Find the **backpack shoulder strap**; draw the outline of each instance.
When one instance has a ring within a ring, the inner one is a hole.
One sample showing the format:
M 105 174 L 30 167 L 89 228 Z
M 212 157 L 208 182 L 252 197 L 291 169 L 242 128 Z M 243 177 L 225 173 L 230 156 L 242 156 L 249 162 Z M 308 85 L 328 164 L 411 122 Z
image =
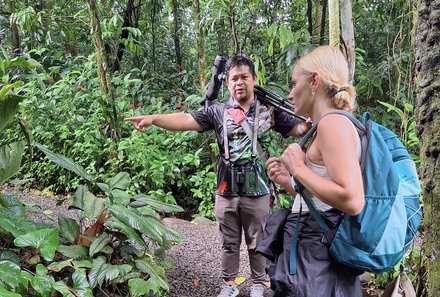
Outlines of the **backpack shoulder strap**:
M 362 173 L 364 172 L 365 168 L 365 164 L 367 148 L 368 147 L 367 130 L 365 126 L 350 113 L 345 111 L 339 110 L 335 110 L 325 114 L 315 123 L 313 125 L 306 134 L 300 141 L 300 145 L 303 149 L 308 142 L 314 133 L 315 134 L 319 123 L 321 119 L 328 115 L 333 114 L 339 114 L 347 117 L 354 125 L 360 136 L 361 140 L 361 159 L 360 161 Z M 329 228 L 325 222 L 324 218 L 322 216 L 317 210 L 304 190 L 304 186 L 295 179 L 295 189 L 305 201 L 309 209 L 310 213 L 315 219 L 323 232 L 329 231 Z

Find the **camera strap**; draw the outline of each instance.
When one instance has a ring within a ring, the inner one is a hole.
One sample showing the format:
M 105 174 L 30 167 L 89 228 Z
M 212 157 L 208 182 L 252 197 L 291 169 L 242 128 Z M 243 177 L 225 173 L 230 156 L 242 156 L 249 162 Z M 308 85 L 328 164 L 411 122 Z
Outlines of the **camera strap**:
M 251 129 L 248 121 L 246 116 L 244 112 L 241 108 L 229 108 L 225 110 L 224 121 L 223 125 L 224 135 L 225 157 L 226 160 L 229 161 L 229 151 L 227 133 L 224 132 L 227 131 L 226 121 L 228 112 L 231 115 L 235 123 L 243 128 L 243 129 L 252 142 L 252 158 L 255 159 L 256 157 L 257 150 L 263 163 L 267 160 L 264 152 L 260 144 L 257 139 L 258 135 L 259 119 L 260 105 L 259 101 L 256 101 L 253 131 Z
M 230 108 L 225 110 L 223 123 L 225 160 L 229 165 L 229 150 L 227 134 L 227 125 L 226 127 L 227 116 L 228 112 L 231 115 L 234 121 L 237 125 L 241 125 L 243 129 L 248 136 L 252 141 L 252 148 L 253 146 L 252 155 L 254 160 L 256 156 L 256 151 L 258 151 L 259 155 L 264 167 L 266 167 L 267 158 L 265 153 L 262 147 L 257 138 L 258 134 L 259 121 L 260 103 L 257 99 L 256 104 L 256 109 L 255 113 L 253 131 L 252 131 L 248 122 L 245 114 L 241 108 Z M 273 201 L 271 201 L 271 205 L 276 205 L 277 207 L 281 207 L 278 196 L 278 192 L 275 184 L 271 180 L 269 184 L 271 190 L 272 196 Z

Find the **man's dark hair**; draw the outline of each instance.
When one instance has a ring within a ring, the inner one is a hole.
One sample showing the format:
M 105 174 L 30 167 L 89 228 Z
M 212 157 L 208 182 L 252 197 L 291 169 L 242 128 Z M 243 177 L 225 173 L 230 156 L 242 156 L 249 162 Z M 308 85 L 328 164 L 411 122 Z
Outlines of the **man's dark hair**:
M 255 78 L 256 74 L 254 66 L 254 65 L 251 59 L 246 56 L 247 55 L 242 52 L 237 52 L 228 60 L 225 67 L 226 75 L 228 77 L 229 77 L 229 73 L 232 68 L 237 67 L 244 65 L 249 67 L 251 73 Z

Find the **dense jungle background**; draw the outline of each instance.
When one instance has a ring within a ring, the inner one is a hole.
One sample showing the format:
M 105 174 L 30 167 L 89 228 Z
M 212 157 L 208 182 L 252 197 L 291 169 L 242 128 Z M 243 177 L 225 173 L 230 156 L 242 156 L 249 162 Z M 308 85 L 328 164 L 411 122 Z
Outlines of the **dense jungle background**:
M 289 91 L 290 71 L 297 58 L 320 44 L 339 45 L 349 61 L 358 98 L 358 115 L 369 110 L 378 122 L 394 130 L 411 152 L 418 165 L 424 191 L 424 223 L 420 233 L 420 244 L 412 248 L 406 259 L 406 265 L 418 296 L 438 296 L 440 290 L 439 237 L 439 145 L 439 44 L 440 0 L 414 0 L 339 0 L 261 0 L 166 0 L 79 1 L 65 0 L 3 0 L 0 7 L 0 184 L 12 184 L 45 192 L 67 195 L 65 203 L 78 213 L 78 219 L 60 215 L 57 228 L 36 223 L 26 215 L 27 207 L 15 195 L 0 195 L 0 296 L 57 296 L 98 296 L 123 296 L 164 295 L 169 289 L 164 270 L 170 267 L 164 251 L 180 240 L 180 235 L 163 224 L 158 215 L 190 219 L 197 216 L 213 219 L 213 210 L 217 145 L 213 133 L 172 132 L 152 127 L 141 133 L 123 121 L 123 117 L 153 113 L 190 112 L 202 108 L 200 101 L 206 92 L 216 55 L 227 57 L 240 50 L 251 57 L 257 68 L 258 84 L 285 97 Z M 400 270 L 397 266 L 394 271 L 371 278 L 372 286 L 383 288 Z M 269 154 L 279 156 L 286 142 L 274 135 Z M 223 87 L 217 100 L 228 100 L 227 88 Z M 288 204 L 290 199 L 284 196 L 283 203 Z M 24 261 L 24 250 L 29 256 Z

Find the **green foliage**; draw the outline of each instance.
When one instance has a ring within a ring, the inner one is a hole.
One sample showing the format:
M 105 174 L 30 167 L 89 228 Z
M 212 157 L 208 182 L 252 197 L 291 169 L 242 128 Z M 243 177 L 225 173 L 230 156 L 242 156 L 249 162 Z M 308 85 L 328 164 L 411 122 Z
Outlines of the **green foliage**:
M 85 170 L 79 165 L 74 163 L 72 159 L 61 156 L 50 151 L 41 144 L 37 147 L 44 152 L 48 158 L 64 168 L 69 170 L 81 176 L 86 182 L 97 185 L 103 192 L 105 198 L 98 197 L 91 193 L 86 185 L 80 185 L 74 194 L 72 207 L 78 211 L 79 222 L 64 217 L 60 217 L 61 234 L 68 245 L 61 245 L 56 249 L 67 258 L 79 259 L 92 259 L 92 264 L 90 270 L 85 272 L 78 272 L 78 276 L 72 275 L 72 279 L 86 279 L 81 276 L 85 273 L 88 283 L 84 281 L 81 287 L 86 293 L 95 288 L 110 284 L 118 284 L 133 278 L 137 278 L 139 273 L 147 273 L 152 281 L 159 285 L 150 287 L 154 294 L 169 289 L 163 268 L 158 265 L 157 261 L 163 260 L 161 255 L 152 253 L 152 244 L 163 248 L 167 248 L 181 240 L 180 235 L 167 227 L 157 218 L 154 209 L 158 209 L 164 212 L 176 212 L 183 211 L 179 206 L 163 203 L 145 195 L 131 195 L 126 192 L 130 186 L 131 180 L 129 175 L 125 172 L 120 172 L 105 182 L 98 182 L 96 178 L 91 178 L 84 174 Z M 54 288 L 63 294 L 67 292 L 64 284 L 58 282 Z M 86 220 L 94 222 L 93 226 L 82 231 L 81 228 Z M 64 260 L 60 265 L 64 267 L 70 264 Z M 123 259 L 123 264 L 114 265 L 114 261 L 119 262 Z M 22 238 L 17 238 L 14 242 L 21 242 Z M 148 254 L 149 258 L 144 258 L 143 254 Z M 138 273 L 128 277 L 128 273 Z M 26 238 L 33 235 L 26 233 Z
M 399 109 L 399 108 L 388 103 L 379 101 L 379 103 L 386 107 L 387 107 L 387 112 L 393 111 L 397 114 L 400 120 L 401 125 L 400 126 L 400 138 L 405 146 L 414 153 L 416 153 L 418 148 L 419 142 L 418 138 L 416 134 L 416 125 L 414 113 L 414 108 L 412 104 L 408 103 L 404 103 L 403 109 Z M 412 156 L 419 163 L 419 157 L 413 153 Z
M 422 265 L 422 251 L 420 247 L 414 245 L 399 263 L 395 265 L 393 269 L 385 273 L 379 274 L 371 274 L 371 278 L 368 283 L 383 290 L 387 287 L 388 284 L 398 276 L 402 269 L 404 269 L 412 283 L 415 284 L 417 276 L 420 272 Z
M 40 65 L 32 60 L 28 60 L 22 57 L 10 59 L 8 54 L 4 48 L 0 46 L 1 51 L 3 56 L 0 60 L 0 74 L 1 78 L 0 87 L 0 168 L 0 185 L 19 171 L 25 147 L 25 142 L 14 139 L 5 140 L 3 136 L 6 128 L 20 122 L 16 115 L 18 111 L 20 102 L 23 101 L 24 97 L 17 94 L 13 93 L 14 89 L 21 87 L 23 84 L 16 75 L 10 76 L 13 70 L 21 68 L 30 68 Z M 25 126 L 21 124 L 22 129 L 27 138 L 29 143 L 30 136 Z
M 198 207 L 197 213 L 202 216 L 208 218 L 213 219 L 215 218 L 214 209 L 214 195 L 216 190 L 217 184 L 217 176 L 213 170 L 214 165 L 210 164 L 205 167 L 204 169 L 200 170 L 194 175 L 189 179 L 193 183 L 193 187 L 191 189 L 195 198 L 199 198 L 201 200 Z
M 19 236 L 14 240 L 14 244 L 19 247 L 25 247 L 27 246 L 34 247 L 40 250 L 41 254 L 46 261 L 52 261 L 55 255 L 55 250 L 59 243 L 59 234 L 57 229 L 47 228 L 49 229 L 42 229 L 38 230 Z

